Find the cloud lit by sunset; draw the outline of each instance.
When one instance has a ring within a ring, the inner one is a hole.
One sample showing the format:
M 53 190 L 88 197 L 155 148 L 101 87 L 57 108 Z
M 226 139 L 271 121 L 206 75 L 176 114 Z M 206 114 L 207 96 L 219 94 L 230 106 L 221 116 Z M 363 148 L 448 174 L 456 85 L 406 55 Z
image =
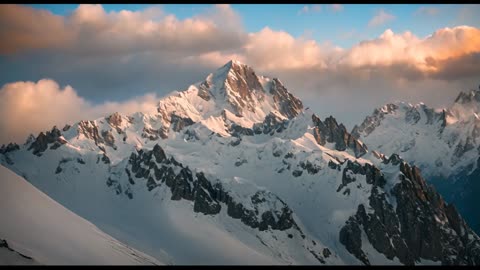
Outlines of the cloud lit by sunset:
M 281 78 L 291 91 L 317 105 L 319 113 L 334 113 L 347 124 L 357 121 L 374 107 L 387 101 L 401 98 L 419 102 L 433 94 L 432 105 L 442 106 L 460 91 L 476 85 L 480 68 L 480 32 L 478 21 L 471 20 L 465 6 L 415 5 L 401 7 L 386 5 L 379 6 L 329 5 L 298 6 L 298 10 L 283 6 L 202 5 L 189 8 L 172 5 L 85 5 L 62 6 L 48 5 L 4 5 L 0 7 L 0 39 L 1 82 L 0 99 L 1 104 L 24 104 L 17 110 L 34 115 L 44 111 L 42 120 L 25 123 L 35 133 L 54 123 L 64 123 L 68 117 L 97 116 L 109 101 L 113 110 L 126 110 L 125 104 L 134 104 L 138 98 L 147 95 L 160 97 L 174 90 L 180 90 L 231 59 L 237 59 L 253 67 L 261 73 Z M 0 119 L 1 140 L 26 137 L 27 127 L 19 131 L 11 123 L 13 119 Z M 339 110 L 330 106 L 328 100 L 345 98 L 349 100 L 363 100 L 348 109 Z M 69 114 L 60 114 L 49 108 L 49 98 L 65 100 Z M 258 17 L 259 9 L 267 9 L 282 16 L 283 24 L 272 16 Z M 25 100 L 39 100 L 34 106 L 24 107 Z M 348 42 L 344 39 L 345 33 L 350 33 Z M 11 110 L 7 105 L 2 105 L 3 110 Z M 293 22 L 295 27 L 287 26 Z M 306 31 L 313 33 L 305 36 Z

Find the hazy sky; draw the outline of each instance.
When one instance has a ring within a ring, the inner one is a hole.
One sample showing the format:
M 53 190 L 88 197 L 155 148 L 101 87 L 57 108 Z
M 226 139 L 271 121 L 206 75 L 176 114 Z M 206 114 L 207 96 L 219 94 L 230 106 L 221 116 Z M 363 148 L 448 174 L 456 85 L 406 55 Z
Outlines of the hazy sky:
M 289 90 L 323 118 L 333 115 L 350 129 L 374 109 L 388 102 L 399 100 L 415 103 L 423 101 L 429 106 L 447 107 L 461 91 L 477 88 L 480 82 L 480 5 L 202 5 L 42 5 L 0 5 L 0 140 L 0 144 L 9 141 L 24 142 L 26 135 L 82 119 L 96 118 L 114 111 L 129 113 L 154 108 L 157 99 L 174 90 L 181 90 L 202 79 L 232 58 L 252 66 L 260 74 L 279 78 Z

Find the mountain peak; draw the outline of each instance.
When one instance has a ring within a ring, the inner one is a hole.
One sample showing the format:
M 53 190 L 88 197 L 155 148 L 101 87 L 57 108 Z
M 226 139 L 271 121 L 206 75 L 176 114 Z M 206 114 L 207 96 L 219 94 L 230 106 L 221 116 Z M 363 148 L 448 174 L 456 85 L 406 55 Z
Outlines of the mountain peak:
M 251 77 L 251 74 L 252 75 L 256 76 L 255 72 L 252 67 L 249 66 L 237 60 L 231 60 L 218 69 L 213 73 L 213 76 L 219 80 L 216 80 L 222 83 L 223 83 L 229 78 L 238 79 L 242 78 L 245 79 L 250 79 L 246 76 Z
M 291 118 L 297 115 L 303 108 L 301 101 L 287 91 L 287 90 L 279 80 L 257 75 L 253 68 L 237 60 L 231 60 L 209 75 L 206 80 L 199 84 L 199 92 L 204 99 L 208 101 L 211 96 L 215 100 L 225 100 L 231 107 L 231 111 L 237 115 L 243 115 L 248 112 L 256 114 L 259 108 L 263 107 L 269 111 L 274 109 L 277 110 L 287 118 Z
M 456 99 L 455 98 L 455 103 L 463 104 L 472 102 L 473 101 L 480 102 L 480 89 L 478 90 L 471 90 L 468 92 L 460 92 Z
M 234 66 L 232 65 L 241 66 L 246 66 L 246 64 L 244 64 L 238 60 L 234 59 L 231 59 L 228 63 L 227 61 L 227 65 Z

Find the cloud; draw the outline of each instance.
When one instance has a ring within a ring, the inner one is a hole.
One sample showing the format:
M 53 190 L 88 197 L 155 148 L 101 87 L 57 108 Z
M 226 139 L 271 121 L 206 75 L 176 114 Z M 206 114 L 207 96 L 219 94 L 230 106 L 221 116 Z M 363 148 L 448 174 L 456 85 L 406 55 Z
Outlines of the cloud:
M 334 12 L 338 12 L 343 11 L 344 7 L 340 4 L 332 4 L 331 7 Z
M 0 44 L 0 54 L 11 54 L 23 51 L 47 48 L 58 49 L 64 49 L 71 53 L 76 53 L 86 55 L 117 55 L 150 51 L 185 54 L 202 53 L 233 47 L 237 44 L 241 44 L 245 35 L 241 27 L 237 24 L 241 22 L 237 14 L 227 5 L 216 5 L 207 14 L 181 20 L 170 14 L 165 14 L 158 6 L 139 11 L 122 10 L 117 12 L 106 12 L 101 5 L 81 4 L 71 15 L 63 17 L 55 15 L 48 11 L 34 9 L 30 7 L 17 5 L 8 5 L 0 7 L 0 38 L 5 41 Z
M 299 16 L 301 14 L 313 13 L 317 13 L 320 12 L 322 8 L 320 4 L 316 4 L 312 5 L 304 5 L 300 11 L 298 11 Z
M 116 111 L 129 114 L 138 111 L 142 111 L 146 112 L 155 110 L 158 99 L 155 94 L 149 94 L 141 96 L 126 102 L 107 102 L 97 105 L 93 104 L 78 96 L 75 90 L 71 87 L 67 86 L 62 89 L 55 81 L 48 79 L 42 79 L 37 82 L 25 81 L 27 82 L 20 81 L 4 85 L 0 90 L 0 144 L 11 142 L 23 143 L 29 134 L 51 129 L 55 124 L 61 128 L 68 123 L 73 123 L 80 120 L 94 119 L 103 116 L 108 115 Z
M 374 39 L 362 41 L 347 49 L 340 48 L 330 44 L 323 44 L 304 38 L 295 38 L 287 32 L 273 30 L 267 27 L 256 33 L 250 33 L 245 46 L 240 50 L 227 54 L 218 52 L 202 55 L 200 63 L 194 56 L 191 63 L 211 64 L 211 71 L 231 59 L 237 59 L 252 66 L 260 74 L 281 78 L 288 88 L 301 97 L 309 106 L 323 115 L 332 114 L 338 117 L 350 127 L 362 120 L 365 115 L 384 103 L 399 100 L 414 102 L 426 101 L 430 106 L 446 106 L 458 92 L 476 84 L 480 72 L 479 57 L 480 52 L 479 29 L 465 25 L 453 28 L 443 28 L 426 37 L 421 38 L 408 31 L 401 33 L 395 33 L 389 29 Z
M 368 26 L 370 27 L 374 27 L 382 25 L 395 19 L 396 17 L 393 15 L 389 13 L 388 13 L 382 9 L 383 10 L 379 10 L 373 18 L 369 21 Z
M 274 31 L 267 27 L 258 32 L 249 34 L 248 42 L 245 47 L 244 54 L 245 61 L 255 67 L 263 69 L 290 69 L 310 67 L 322 65 L 322 59 L 320 47 L 315 41 L 302 38 L 296 39 L 286 32 L 282 31 Z M 275 42 L 270 41 L 275 40 Z
M 453 28 L 443 28 L 424 38 L 420 38 L 408 31 L 398 34 L 389 29 L 375 39 L 363 41 L 348 49 L 343 49 L 327 44 L 320 44 L 315 41 L 302 38 L 295 38 L 286 32 L 273 30 L 267 27 L 256 33 L 250 33 L 247 43 L 237 57 L 257 68 L 272 71 L 302 69 L 314 69 L 320 72 L 327 70 L 334 71 L 339 73 L 343 72 L 358 71 L 355 77 L 361 77 L 368 70 L 380 69 L 391 77 L 397 77 L 412 80 L 441 74 L 446 65 L 441 65 L 442 61 L 464 58 L 471 62 L 477 59 L 473 57 L 473 53 L 480 53 L 480 29 L 466 26 L 460 26 Z M 474 65 L 469 64 L 464 69 L 466 77 L 479 69 L 472 69 Z M 458 71 L 456 77 L 460 79 L 463 73 Z M 275 40 L 274 44 L 271 40 Z
M 287 32 L 266 27 L 257 32 L 247 33 L 243 27 L 241 17 L 228 5 L 216 5 L 200 14 L 181 20 L 159 8 L 151 8 L 139 11 L 106 12 L 101 5 L 81 5 L 69 16 L 61 16 L 23 6 L 0 6 L 0 55 L 0 85 L 11 82 L 0 90 L 0 139 L 24 141 L 26 135 L 81 119 L 95 119 L 117 110 L 130 112 L 152 108 L 155 99 L 172 91 L 185 89 L 189 84 L 203 80 L 208 74 L 234 58 L 251 66 L 260 74 L 280 78 L 293 93 L 299 96 L 314 110 L 323 115 L 332 114 L 350 126 L 359 121 L 376 107 L 395 99 L 413 102 L 426 101 L 433 105 L 441 105 L 453 99 L 457 92 L 478 84 L 480 43 L 480 28 L 465 26 L 439 29 L 427 37 L 420 37 L 411 32 L 395 33 L 389 28 L 376 38 L 361 41 L 349 48 L 341 48 L 329 43 L 320 43 L 304 35 L 296 38 Z M 20 93 L 31 99 L 42 101 L 30 108 L 20 106 L 25 113 L 19 112 L 20 117 L 15 116 L 16 109 L 12 104 L 23 104 Z M 31 115 L 45 115 L 45 119 L 29 120 Z M 53 78 L 54 82 L 45 83 L 41 78 Z M 68 87 L 61 88 L 57 85 L 73 85 L 75 90 Z M 28 89 L 23 91 L 14 91 L 9 89 Z M 23 120 L 29 125 L 21 125 Z M 310 12 L 313 6 L 307 6 Z
M 435 16 L 439 14 L 440 13 L 440 9 L 433 7 L 431 7 L 423 6 L 416 10 L 414 14 L 416 15 L 431 16 Z
M 13 54 L 28 49 L 52 49 L 65 48 L 73 43 L 74 36 L 67 30 L 67 26 L 62 16 L 55 15 L 48 11 L 44 10 L 38 10 L 25 6 L 7 4 L 0 7 L 0 38 L 2 41 L 0 45 L 0 54 Z

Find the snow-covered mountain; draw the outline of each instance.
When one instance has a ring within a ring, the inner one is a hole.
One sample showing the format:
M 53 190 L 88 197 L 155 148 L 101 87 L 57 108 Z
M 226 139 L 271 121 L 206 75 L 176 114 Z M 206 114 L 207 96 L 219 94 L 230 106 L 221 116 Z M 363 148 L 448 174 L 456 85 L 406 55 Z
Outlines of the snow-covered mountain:
M 117 239 L 160 260 L 166 258 L 174 264 L 480 264 L 480 239 L 468 226 L 452 205 L 446 203 L 424 180 L 416 167 L 411 167 L 397 155 L 386 157 L 370 151 L 331 116 L 322 120 L 308 109 L 304 109 L 301 101 L 289 92 L 279 80 L 256 75 L 252 68 L 232 60 L 200 82 L 160 100 L 157 112 L 126 115 L 117 113 L 91 121 L 84 121 L 29 137 L 24 145 L 11 144 L 3 148 L 0 162 L 66 207 Z
M 450 107 L 442 109 L 431 108 L 422 103 L 414 105 L 401 102 L 388 104 L 381 108 L 377 109 L 360 124 L 351 131 L 353 135 L 367 144 L 369 148 L 387 155 L 398 153 L 401 157 L 420 168 L 423 174 L 449 202 L 453 202 L 475 230 L 480 232 L 480 215 L 476 206 L 480 203 L 477 195 L 480 189 L 480 90 L 472 90 L 468 92 L 461 92 Z
M 130 247 L 105 234 L 92 224 L 84 219 L 78 216 L 59 204 L 8 169 L 0 165 L 0 265 L 7 264 L 59 264 L 63 265 L 80 264 L 162 264 L 157 260 Z

